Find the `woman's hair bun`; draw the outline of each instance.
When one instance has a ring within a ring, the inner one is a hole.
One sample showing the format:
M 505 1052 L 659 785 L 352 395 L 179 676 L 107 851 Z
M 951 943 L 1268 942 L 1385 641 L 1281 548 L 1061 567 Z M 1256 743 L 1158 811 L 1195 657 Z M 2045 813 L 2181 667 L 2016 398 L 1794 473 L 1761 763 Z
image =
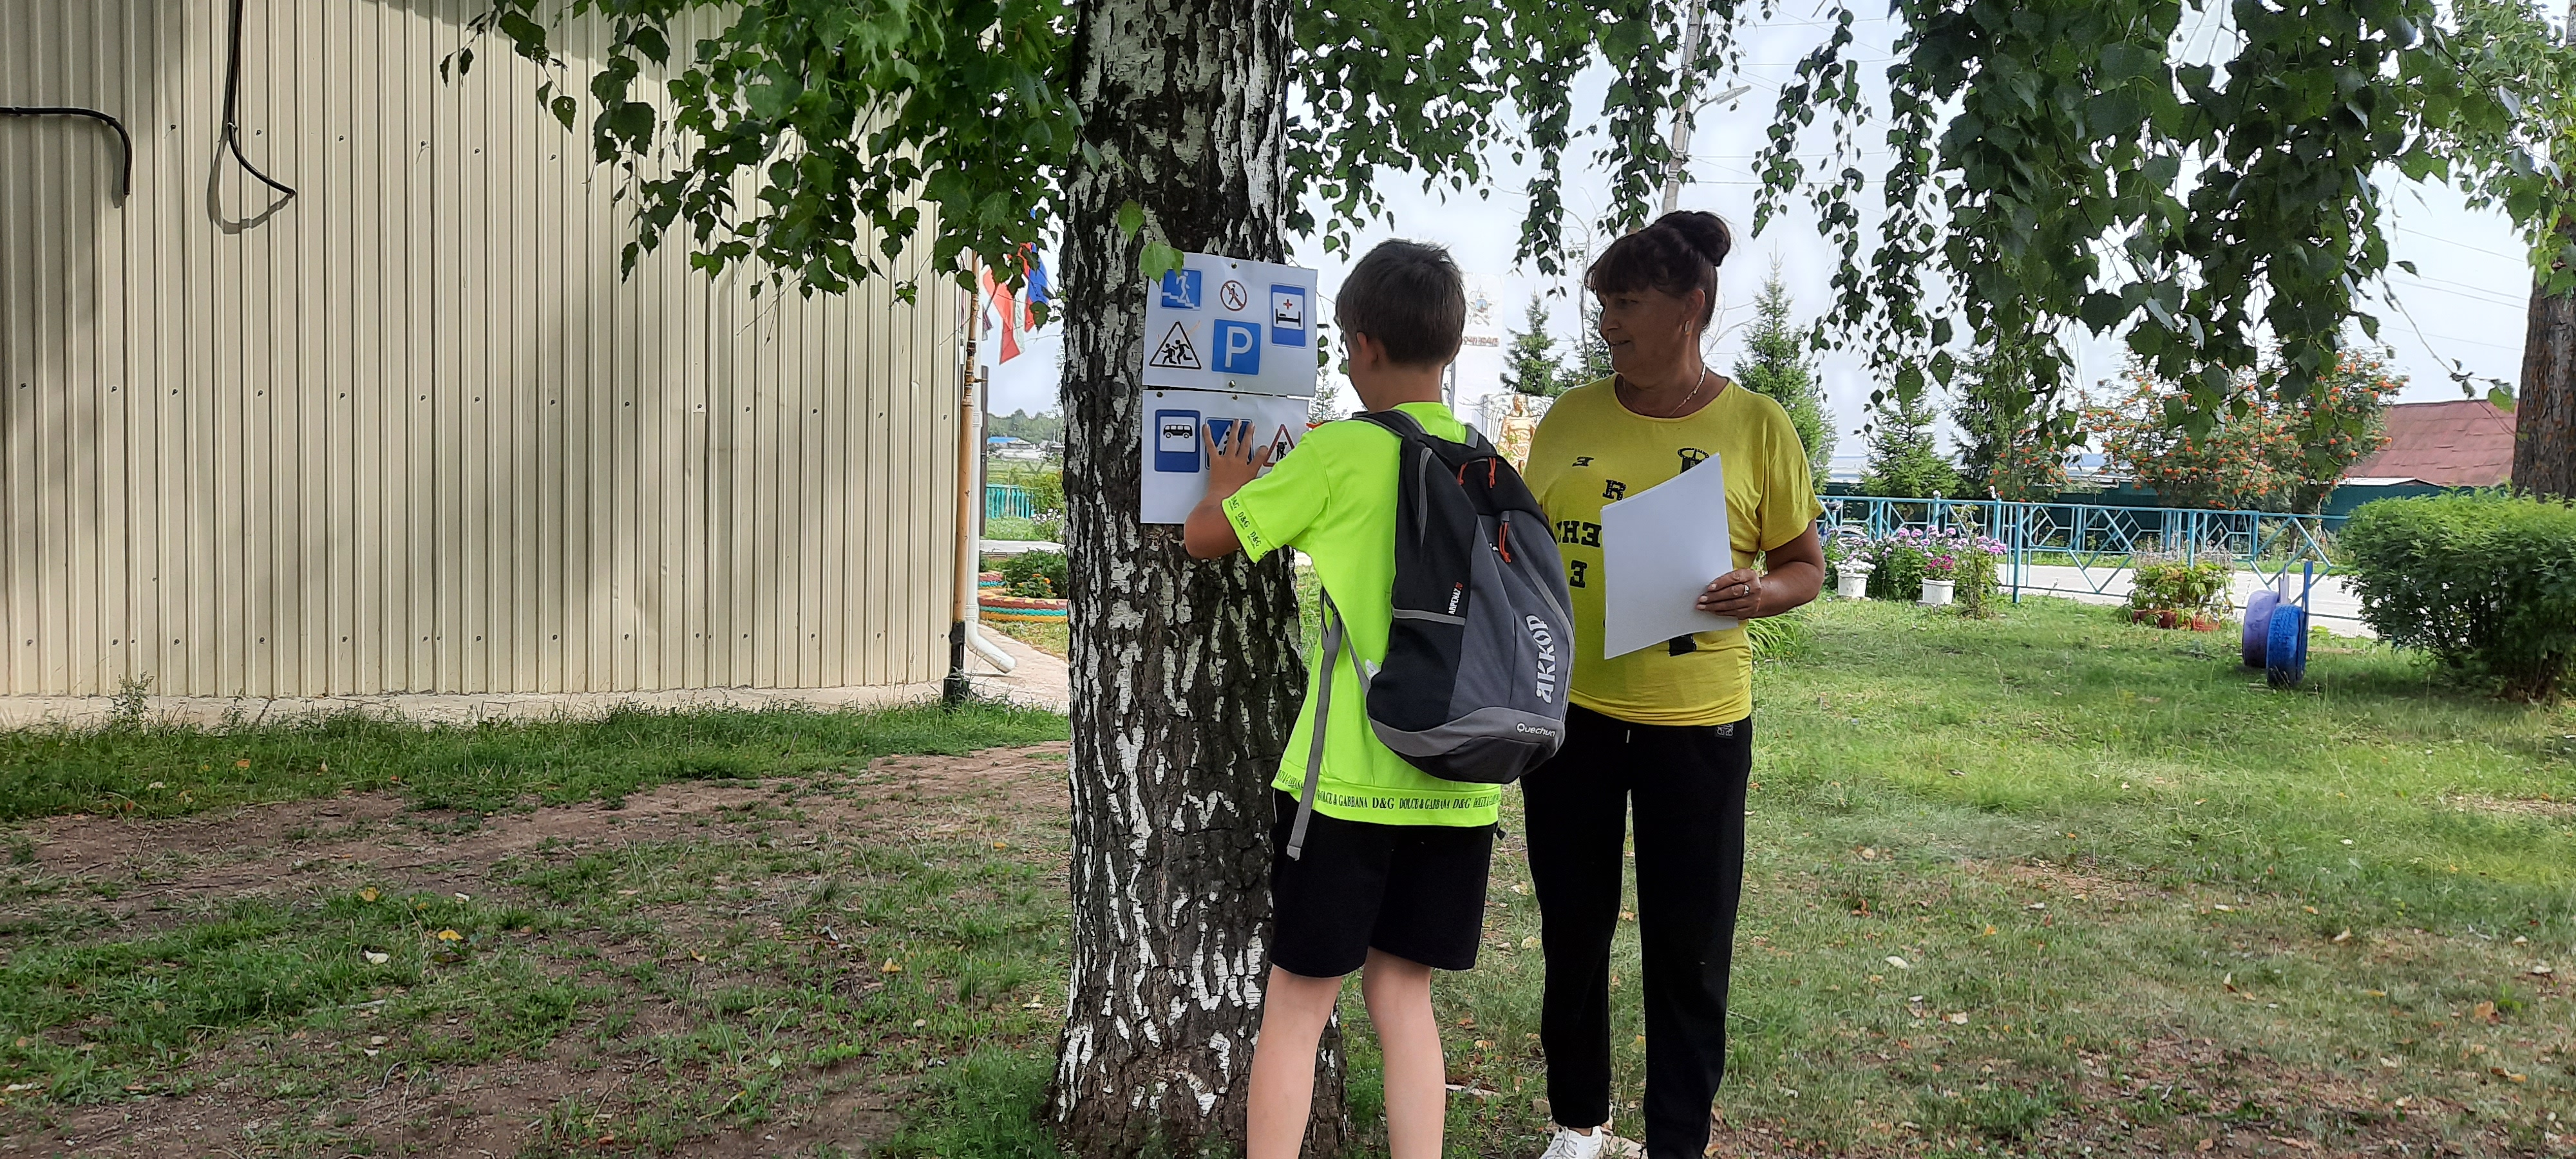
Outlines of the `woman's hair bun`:
M 1704 211 L 1678 211 L 1666 214 L 1647 227 L 1619 238 L 1606 248 L 1587 271 L 1585 285 L 1603 295 L 1650 288 L 1677 297 L 1687 297 L 1695 291 L 1703 292 L 1700 322 L 1703 328 L 1711 321 L 1718 297 L 1718 268 L 1732 248 L 1732 230 L 1721 217 Z
M 1661 216 L 1648 228 L 1671 232 L 1712 266 L 1722 265 L 1732 248 L 1731 230 L 1724 219 L 1712 213 L 1698 210 L 1678 210 Z

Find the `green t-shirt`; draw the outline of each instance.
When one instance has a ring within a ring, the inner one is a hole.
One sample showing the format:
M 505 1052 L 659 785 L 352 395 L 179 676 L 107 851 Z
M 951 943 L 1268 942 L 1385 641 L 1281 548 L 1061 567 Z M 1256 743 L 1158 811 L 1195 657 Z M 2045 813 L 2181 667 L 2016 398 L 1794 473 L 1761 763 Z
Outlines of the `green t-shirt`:
M 1395 436 L 1369 422 L 1346 419 L 1314 429 L 1265 475 L 1249 483 L 1221 505 L 1248 555 L 1256 559 L 1285 546 L 1306 554 L 1346 623 L 1348 650 L 1332 669 L 1335 684 L 1315 808 L 1325 815 L 1350 821 L 1396 825 L 1484 826 L 1498 822 L 1500 786 L 1444 781 L 1417 768 L 1379 742 L 1367 722 L 1364 682 L 1353 654 L 1373 667 L 1383 662 L 1390 628 L 1399 444 Z M 1294 795 L 1303 788 L 1324 658 L 1310 657 L 1310 687 L 1273 785 Z M 1434 436 L 1463 441 L 1466 428 L 1439 403 L 1406 403 L 1398 406 Z

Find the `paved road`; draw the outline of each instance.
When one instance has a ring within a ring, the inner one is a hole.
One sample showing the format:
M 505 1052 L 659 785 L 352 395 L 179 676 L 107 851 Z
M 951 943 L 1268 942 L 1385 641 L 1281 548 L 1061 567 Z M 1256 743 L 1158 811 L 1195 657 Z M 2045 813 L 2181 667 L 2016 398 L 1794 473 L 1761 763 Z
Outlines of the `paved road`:
M 2094 569 L 2090 572 L 2070 566 L 2033 565 L 2023 569 L 2022 593 L 2050 594 L 2101 605 L 2126 604 L 2133 583 L 2129 569 Z M 2360 617 L 2360 601 L 2343 579 L 2329 577 L 2318 580 L 2310 603 L 2320 624 L 2339 634 L 2369 637 L 2374 635 Z M 2265 585 L 2252 573 L 2239 571 L 2232 586 L 2236 606 L 2242 608 L 2251 595 Z M 2004 578 L 2009 593 L 2011 577 L 2008 567 Z

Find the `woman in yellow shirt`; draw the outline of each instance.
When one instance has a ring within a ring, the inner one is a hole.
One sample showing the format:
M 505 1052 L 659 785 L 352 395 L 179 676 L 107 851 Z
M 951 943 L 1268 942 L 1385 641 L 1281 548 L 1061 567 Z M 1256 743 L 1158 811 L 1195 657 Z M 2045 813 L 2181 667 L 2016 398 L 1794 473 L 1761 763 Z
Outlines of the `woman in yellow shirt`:
M 1556 1134 L 1543 1159 L 1590 1159 L 1607 1153 L 1610 1085 L 1609 950 L 1619 908 L 1628 817 L 1633 799 L 1647 1050 L 1644 1148 L 1652 1159 L 1697 1159 L 1708 1142 L 1711 1106 L 1722 1072 L 1732 942 L 1744 862 L 1744 813 L 1751 756 L 1751 656 L 1743 628 L 1699 633 L 1618 657 L 1602 657 L 1603 588 L 1600 509 L 1712 461 L 1723 473 L 1734 569 L 1714 579 L 1696 600 L 1700 609 L 1739 620 L 1784 613 L 1816 598 L 1824 571 L 1808 457 L 1781 406 L 1708 370 L 1700 354 L 1732 235 L 1721 218 L 1684 210 L 1613 242 L 1586 274 L 1616 374 L 1564 394 L 1535 432 L 1525 477 L 1553 524 L 1567 570 L 1576 642 L 1566 741 L 1556 758 L 1524 778 L 1530 866 L 1542 913 L 1546 977 L 1541 1029 Z

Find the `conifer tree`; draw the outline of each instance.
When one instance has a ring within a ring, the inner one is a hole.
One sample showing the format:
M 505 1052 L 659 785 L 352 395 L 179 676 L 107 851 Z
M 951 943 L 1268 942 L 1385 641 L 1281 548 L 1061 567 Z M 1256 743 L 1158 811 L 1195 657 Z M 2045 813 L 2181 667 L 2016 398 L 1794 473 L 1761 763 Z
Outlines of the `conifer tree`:
M 1554 352 L 1558 339 L 1547 331 L 1548 315 L 1537 295 L 1533 293 L 1526 308 L 1523 330 L 1511 331 L 1501 381 L 1505 387 L 1520 394 L 1553 398 L 1570 386 L 1561 358 Z
M 1822 492 L 1837 439 L 1801 334 L 1790 325 L 1792 304 L 1776 257 L 1756 305 L 1756 320 L 1731 373 L 1735 383 L 1776 400 L 1786 410 L 1807 454 L 1815 487 Z
M 1933 409 L 1923 396 L 1907 401 L 1891 390 L 1872 407 L 1872 422 L 1867 437 L 1870 452 L 1862 489 L 1869 495 L 1905 498 L 1957 495 L 1961 485 L 1953 465 L 1937 450 Z

